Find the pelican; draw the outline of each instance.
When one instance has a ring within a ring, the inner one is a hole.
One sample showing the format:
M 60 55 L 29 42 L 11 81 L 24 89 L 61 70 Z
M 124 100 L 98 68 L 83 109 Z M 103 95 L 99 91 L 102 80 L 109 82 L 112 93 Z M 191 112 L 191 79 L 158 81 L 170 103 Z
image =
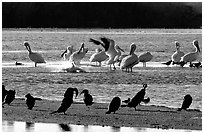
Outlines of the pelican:
M 114 62 L 118 62 L 121 55 L 121 51 L 124 52 L 123 48 L 122 50 L 118 45 L 115 45 L 115 48 L 117 52 L 117 54 L 114 59 Z
M 105 51 L 109 58 L 107 62 L 107 65 L 110 65 L 110 70 L 112 70 L 111 67 L 111 65 L 113 65 L 115 71 L 116 68 L 114 64 L 114 59 L 117 54 L 117 52 L 115 48 L 115 41 L 111 39 L 105 37 L 101 37 L 100 39 L 102 42 L 96 40 L 91 38 L 90 39 L 89 41 L 92 42 L 97 45 L 102 45 L 100 46 L 104 47 Z
M 84 58 L 86 53 L 88 52 L 88 48 L 85 48 L 84 46 L 84 42 L 83 44 L 82 42 L 81 47 L 78 51 L 76 51 L 71 55 L 69 60 L 70 62 L 74 62 L 75 65 L 80 64 L 80 61 Z
M 33 53 L 28 42 L 26 41 L 25 40 L 24 45 L 28 51 L 29 53 L 29 57 L 31 61 L 35 62 L 35 68 L 37 65 L 37 63 L 46 63 L 44 59 L 41 55 L 41 54 L 34 52 Z
M 127 69 L 129 73 L 129 67 L 131 70 L 132 73 L 132 67 L 137 64 L 139 63 L 139 59 L 137 55 L 134 54 L 135 49 L 136 51 L 136 46 L 133 42 L 131 45 L 130 54 L 124 58 L 123 59 L 121 62 L 120 68 L 122 69 L 126 69 L 127 72 Z
M 118 65 L 120 66 L 122 59 L 126 57 L 127 56 L 129 55 L 127 54 L 124 54 L 120 55 L 120 56 L 118 60 L 119 64 Z
M 196 61 L 199 57 L 200 52 L 201 52 L 199 47 L 198 42 L 199 41 L 195 40 L 194 39 L 193 44 L 196 49 L 196 51 L 195 52 L 191 52 L 186 54 L 182 57 L 181 56 L 180 65 L 183 66 L 185 65 L 183 64 L 187 64 L 185 63 L 190 62 L 190 64 L 194 61 Z
M 139 60 L 139 62 L 142 62 L 143 63 L 143 67 L 146 67 L 146 62 L 150 61 L 151 59 L 152 61 L 153 55 L 148 51 L 145 53 L 141 54 L 138 56 Z
M 182 56 L 184 56 L 184 52 L 180 51 L 180 45 L 178 41 L 175 41 L 176 52 L 173 54 L 172 53 L 171 60 L 173 63 L 174 64 L 178 64 L 180 61 Z
M 68 46 L 66 50 L 61 54 L 61 57 L 65 58 L 63 59 L 65 60 L 69 60 L 70 57 L 73 52 L 77 50 L 74 50 L 73 46 Z
M 105 52 L 106 51 L 102 51 L 99 47 L 98 49 L 96 49 L 94 54 L 90 57 L 89 61 L 92 62 L 99 62 L 99 66 L 101 66 L 101 62 L 106 60 L 108 57 Z

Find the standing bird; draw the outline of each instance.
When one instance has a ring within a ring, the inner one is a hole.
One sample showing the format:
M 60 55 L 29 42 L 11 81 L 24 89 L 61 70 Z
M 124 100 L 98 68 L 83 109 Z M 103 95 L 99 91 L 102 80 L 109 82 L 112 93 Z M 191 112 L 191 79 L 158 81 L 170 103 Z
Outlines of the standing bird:
M 178 111 L 181 111 L 182 109 L 187 110 L 188 107 L 189 109 L 189 105 L 190 106 L 192 102 L 192 98 L 190 94 L 188 94 L 184 96 L 184 98 L 181 108 L 178 109 Z
M 16 94 L 15 90 L 9 90 L 7 93 L 5 100 L 2 105 L 6 104 L 10 105 L 10 104 L 15 98 L 15 94 Z
M 114 97 L 110 103 L 109 105 L 108 112 L 107 110 L 106 114 L 110 114 L 112 111 L 115 115 L 115 113 L 119 108 L 121 104 L 121 99 L 118 97 Z
M 106 51 L 102 51 L 99 47 L 98 49 L 96 49 L 95 53 L 90 57 L 89 61 L 92 62 L 99 62 L 99 66 L 101 66 L 101 62 L 106 60 L 108 57 L 105 52 Z
M 122 70 L 125 69 L 129 72 L 129 70 L 130 68 L 132 73 L 132 70 L 133 66 L 134 66 L 139 63 L 139 59 L 137 55 L 135 54 L 134 53 L 135 49 L 136 51 L 136 46 L 133 42 L 131 45 L 130 54 L 124 58 L 123 58 L 121 62 L 120 67 Z
M 61 54 L 61 57 L 65 58 L 63 59 L 65 60 L 69 60 L 70 57 L 73 52 L 77 50 L 74 50 L 73 46 L 68 46 L 66 50 Z
M 70 107 L 73 102 L 73 96 L 75 91 L 76 95 L 75 99 L 78 95 L 78 89 L 76 88 L 71 88 L 69 87 L 64 94 L 64 97 L 62 101 L 61 105 L 58 109 L 58 110 L 51 113 L 50 114 L 58 113 L 62 113 L 63 112 L 65 116 L 67 114 L 65 113 L 69 107 Z
M 147 84 L 143 84 L 143 89 L 140 90 L 130 101 L 127 105 L 122 105 L 122 107 L 127 107 L 125 106 L 130 107 L 131 107 L 135 108 L 135 112 L 136 110 L 136 106 L 138 106 L 143 100 L 144 102 L 145 91 L 147 87 Z
M 114 59 L 114 63 L 119 62 L 119 59 L 121 55 L 121 51 L 124 52 L 126 52 L 117 45 L 115 45 L 115 48 L 117 52 L 117 54 Z
M 28 42 L 26 41 L 25 40 L 24 45 L 28 51 L 29 53 L 29 57 L 31 61 L 35 62 L 35 68 L 37 65 L 37 63 L 46 63 L 44 59 L 41 55 L 41 54 L 34 52 L 33 53 Z
M 86 106 L 88 107 L 92 105 L 93 103 L 93 97 L 90 95 L 88 90 L 86 89 L 84 90 L 80 93 L 80 95 L 84 93 L 84 99 L 83 99 Z
M 73 52 L 70 56 L 70 57 L 69 61 L 74 63 L 75 65 L 79 65 L 81 60 L 85 57 L 85 54 L 89 51 L 87 50 L 89 49 L 84 47 L 84 43 L 82 43 L 80 49 L 77 51 Z
M 173 66 L 175 64 L 179 64 L 182 56 L 184 56 L 184 52 L 180 51 L 180 45 L 178 41 L 175 41 L 176 52 L 174 54 L 173 53 L 171 57 Z
M 114 64 L 114 59 L 117 54 L 117 52 L 115 48 L 115 41 L 111 39 L 105 37 L 101 37 L 100 39 L 102 42 L 96 40 L 91 38 L 90 39 L 89 41 L 92 42 L 97 45 L 101 45 L 105 50 L 105 52 L 108 56 L 109 58 L 107 62 L 107 65 L 110 65 L 110 70 L 112 70 L 111 67 L 112 64 L 113 66 L 114 71 L 116 68 Z
M 2 101 L 3 103 L 8 92 L 5 88 L 5 85 L 2 85 Z
M 143 67 L 146 67 L 146 62 L 150 62 L 148 61 L 152 60 L 153 56 L 148 50 L 146 53 L 143 53 L 138 56 L 139 60 L 139 62 L 142 62 L 143 63 Z
M 27 106 L 29 110 L 33 110 L 31 109 L 33 108 L 35 104 L 35 100 L 43 100 L 40 98 L 36 98 L 30 95 L 32 94 L 29 93 L 24 96 L 27 98 L 26 101 Z
M 194 39 L 193 44 L 196 49 L 196 51 L 195 52 L 191 52 L 186 54 L 182 57 L 181 56 L 180 64 L 182 67 L 188 62 L 190 62 L 190 64 L 194 61 L 198 60 L 200 53 L 201 52 L 199 47 L 198 42 L 199 41 L 195 40 Z

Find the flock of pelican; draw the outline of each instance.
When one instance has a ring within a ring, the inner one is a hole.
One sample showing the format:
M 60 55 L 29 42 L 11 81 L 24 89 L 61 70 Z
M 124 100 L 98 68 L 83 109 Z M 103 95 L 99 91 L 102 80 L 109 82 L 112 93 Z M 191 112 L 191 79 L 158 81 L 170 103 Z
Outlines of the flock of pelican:
M 102 46 L 104 49 L 103 51 L 101 48 L 97 48 L 94 54 L 90 57 L 89 61 L 92 62 L 98 62 L 100 67 L 101 66 L 101 62 L 106 60 L 106 64 L 110 66 L 111 71 L 113 66 L 113 70 L 116 70 L 115 63 L 118 63 L 120 69 L 124 70 L 124 69 L 129 72 L 129 69 L 132 73 L 132 68 L 140 62 L 144 63 L 143 64 L 143 67 L 146 67 L 146 62 L 152 61 L 153 55 L 148 51 L 137 56 L 135 53 L 137 47 L 136 46 L 133 42 L 130 46 L 130 50 L 129 54 L 122 54 L 122 52 L 126 52 L 124 50 L 120 48 L 120 46 L 116 44 L 114 40 L 109 38 L 104 37 L 100 37 L 99 40 L 91 38 L 90 37 L 89 42 L 92 42 L 93 44 Z M 172 65 L 177 64 L 183 67 L 188 61 L 191 65 L 193 61 L 199 60 L 198 59 L 201 51 L 200 50 L 197 40 L 193 40 L 193 45 L 196 49 L 196 51 L 194 52 L 190 52 L 186 54 L 183 53 L 185 52 L 180 51 L 180 45 L 178 41 L 175 42 L 176 52 L 172 54 L 171 59 L 170 61 L 164 63 L 162 64 L 170 65 L 172 62 Z M 60 55 L 65 59 L 63 60 L 68 60 L 75 66 L 80 64 L 80 62 L 85 56 L 89 49 L 84 47 L 84 43 L 82 43 L 80 49 L 78 50 L 74 50 L 73 46 L 68 46 L 67 49 Z M 41 54 L 32 51 L 27 41 L 25 41 L 24 44 L 29 53 L 29 59 L 35 63 L 35 68 L 37 65 L 37 63 L 46 63 Z

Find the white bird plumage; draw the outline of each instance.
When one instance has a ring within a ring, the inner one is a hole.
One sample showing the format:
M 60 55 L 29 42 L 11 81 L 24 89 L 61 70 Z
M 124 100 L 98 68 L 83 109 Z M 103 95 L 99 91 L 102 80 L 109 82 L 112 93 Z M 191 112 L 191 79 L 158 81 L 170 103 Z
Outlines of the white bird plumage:
M 139 63 L 139 59 L 137 55 L 135 54 L 134 53 L 136 49 L 136 46 L 133 42 L 130 47 L 131 47 L 130 52 L 130 54 L 122 59 L 120 67 L 122 70 L 125 69 L 129 72 L 129 70 L 130 68 L 132 73 L 132 70 L 133 66 L 134 66 Z
M 180 45 L 178 41 L 175 41 L 176 52 L 172 54 L 171 59 L 173 63 L 174 64 L 178 64 L 180 61 L 182 56 L 184 56 L 184 52 L 180 51 Z
M 28 42 L 26 41 L 25 40 L 24 45 L 28 51 L 29 53 L 29 55 L 28 55 L 31 61 L 33 61 L 35 64 L 35 68 L 37 65 L 37 63 L 46 63 L 44 59 L 41 54 L 40 54 L 36 52 L 32 52 L 32 51 Z
M 196 51 L 195 52 L 191 52 L 186 54 L 182 57 L 181 58 L 181 62 L 180 60 L 181 64 L 187 64 L 185 63 L 190 62 L 190 64 L 194 61 L 198 60 L 200 53 L 201 52 L 199 47 L 198 42 L 199 41 L 195 40 L 194 39 L 193 44 L 196 49 Z
M 61 54 L 61 58 L 62 56 L 64 60 L 69 60 L 70 57 L 72 53 L 76 51 L 73 47 L 74 46 L 68 46 L 66 50 Z
M 79 65 L 81 60 L 86 56 L 84 55 L 88 52 L 88 48 L 86 48 L 84 47 L 84 43 L 82 43 L 80 49 L 79 50 L 74 52 L 74 53 L 71 54 L 69 61 L 74 63 L 75 65 Z
M 153 56 L 148 50 L 147 52 L 143 53 L 138 56 L 139 60 L 139 62 L 142 62 L 143 63 L 143 67 L 146 67 L 146 62 L 147 62 L 151 60 L 152 60 Z
M 92 62 L 99 62 L 99 66 L 101 66 L 101 62 L 106 60 L 108 57 L 105 52 L 106 51 L 102 51 L 99 47 L 98 49 L 96 49 L 95 53 L 90 57 L 89 61 Z

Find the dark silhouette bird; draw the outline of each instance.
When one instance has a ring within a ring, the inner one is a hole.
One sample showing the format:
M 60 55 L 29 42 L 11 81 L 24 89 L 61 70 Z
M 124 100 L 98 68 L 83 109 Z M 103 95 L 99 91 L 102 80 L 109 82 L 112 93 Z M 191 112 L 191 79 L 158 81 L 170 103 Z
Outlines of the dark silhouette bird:
M 40 98 L 36 98 L 30 95 L 32 94 L 28 93 L 28 94 L 24 96 L 27 98 L 26 101 L 27 106 L 29 110 L 32 110 L 33 106 L 34 107 L 36 99 L 37 100 L 43 100 Z
M 135 108 L 135 112 L 136 110 L 136 106 L 138 106 L 144 99 L 145 93 L 146 87 L 147 89 L 147 84 L 143 84 L 143 89 L 140 90 L 130 101 L 127 105 L 122 105 L 122 107 L 131 107 Z
M 129 101 L 130 103 L 130 98 L 127 99 L 121 102 L 123 102 L 127 104 Z
M 115 115 L 115 113 L 119 108 L 121 104 L 121 99 L 118 97 L 114 97 L 111 102 L 110 101 L 108 112 L 107 110 L 106 114 L 110 114 L 112 111 Z
M 164 64 L 168 66 L 172 63 L 172 60 L 169 61 L 161 64 Z
M 2 105 L 6 104 L 10 105 L 10 104 L 15 98 L 15 92 L 16 94 L 15 90 L 9 90 L 7 93 L 5 100 Z
M 16 67 L 18 65 L 24 65 L 21 63 L 16 61 L 15 63 Z
M 59 124 L 60 128 L 61 126 L 62 131 L 71 131 L 71 127 L 67 124 Z
M 188 107 L 189 109 L 189 105 L 190 106 L 192 102 L 192 98 L 190 94 L 188 94 L 184 96 L 184 98 L 181 108 L 178 109 L 178 111 L 181 111 L 182 109 L 187 110 Z
M 2 102 L 4 102 L 6 96 L 8 91 L 5 89 L 5 85 L 2 85 Z
M 148 98 L 141 100 L 146 104 L 150 102 L 150 98 L 148 96 Z
M 69 107 L 70 107 L 73 102 L 73 96 L 75 91 L 76 93 L 76 98 L 78 95 L 78 89 L 77 88 L 73 88 L 69 87 L 64 94 L 64 97 L 62 101 L 61 105 L 58 109 L 58 110 L 51 113 L 50 114 L 58 113 L 62 113 L 62 111 L 65 115 L 66 113 L 64 112 L 66 112 Z
M 93 103 L 93 97 L 90 95 L 88 90 L 86 89 L 84 90 L 79 94 L 84 94 L 84 99 L 83 99 L 86 106 L 88 106 L 88 107 L 92 105 Z
M 197 62 L 199 63 L 193 63 L 194 67 L 198 68 L 201 67 L 201 62 Z

